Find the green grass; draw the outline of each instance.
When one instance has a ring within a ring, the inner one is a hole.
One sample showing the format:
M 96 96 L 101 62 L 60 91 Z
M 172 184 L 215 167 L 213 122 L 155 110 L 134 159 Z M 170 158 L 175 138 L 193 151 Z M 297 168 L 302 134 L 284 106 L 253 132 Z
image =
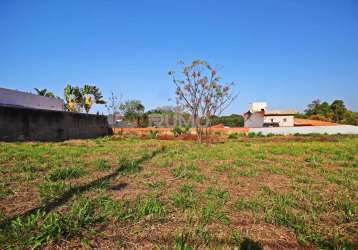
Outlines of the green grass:
M 83 167 L 72 167 L 70 168 L 57 168 L 50 171 L 47 177 L 48 180 L 53 181 L 64 180 L 69 179 L 78 178 L 85 175 L 86 173 L 86 172 Z
M 138 218 L 142 218 L 149 215 L 160 219 L 165 217 L 166 213 L 166 209 L 165 207 L 158 197 L 154 195 L 150 195 L 152 196 L 144 197 L 138 196 L 135 205 L 135 214 Z
M 13 192 L 9 186 L 9 184 L 3 181 L 0 181 L 0 198 L 4 198 L 8 196 L 9 195 L 13 194 Z
M 65 192 L 69 190 L 70 186 L 63 182 L 42 182 L 38 187 L 38 192 L 40 197 L 43 202 L 49 202 L 57 199 L 61 197 Z
M 358 137 L 352 136 L 297 135 L 289 137 L 254 134 L 244 136 L 233 134 L 224 143 L 202 144 L 186 141 L 169 141 L 145 140 L 122 136 L 105 137 L 92 140 L 80 140 L 50 143 L 0 143 L 0 238 L 0 246 L 5 249 L 58 248 L 69 248 L 77 247 L 99 249 L 106 247 L 113 249 L 151 248 L 156 249 L 260 249 L 264 248 L 303 249 L 355 249 L 358 218 Z
M 95 161 L 94 164 L 96 169 L 102 171 L 108 170 L 112 168 L 111 167 L 108 162 L 109 161 L 107 161 L 103 159 L 99 159 Z
M 192 185 L 188 184 L 183 184 L 181 187 L 179 192 L 174 192 L 171 196 L 170 198 L 176 207 L 183 210 L 190 208 L 194 208 L 197 202 L 197 199 L 194 188 Z

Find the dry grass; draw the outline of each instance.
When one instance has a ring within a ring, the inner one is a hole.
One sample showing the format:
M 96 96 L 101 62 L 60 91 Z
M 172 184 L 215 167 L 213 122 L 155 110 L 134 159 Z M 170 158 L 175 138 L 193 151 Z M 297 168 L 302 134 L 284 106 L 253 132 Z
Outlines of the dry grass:
M 216 144 L 198 144 L 188 141 L 166 141 L 127 139 L 112 137 L 90 140 L 71 141 L 60 143 L 0 143 L 0 156 L 1 172 L 0 199 L 1 219 L 0 246 L 19 248 L 41 247 L 50 249 L 57 248 L 105 248 L 109 249 L 132 248 L 150 249 L 155 248 L 194 249 L 219 248 L 266 249 L 357 248 L 358 222 L 357 180 L 358 172 L 358 139 L 339 136 L 304 137 L 240 138 Z

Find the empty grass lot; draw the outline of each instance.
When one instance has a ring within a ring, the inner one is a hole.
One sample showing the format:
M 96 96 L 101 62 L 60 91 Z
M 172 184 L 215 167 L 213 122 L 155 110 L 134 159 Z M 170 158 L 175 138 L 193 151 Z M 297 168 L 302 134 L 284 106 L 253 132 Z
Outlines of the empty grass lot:
M 0 249 L 29 249 L 33 248 L 56 249 L 251 249 L 358 249 L 358 204 L 357 191 L 358 169 L 358 137 L 346 136 L 293 136 L 260 138 L 232 137 L 221 143 L 199 145 L 188 141 L 166 141 L 108 137 L 91 140 L 77 140 L 54 143 L 31 142 L 27 143 L 0 143 Z

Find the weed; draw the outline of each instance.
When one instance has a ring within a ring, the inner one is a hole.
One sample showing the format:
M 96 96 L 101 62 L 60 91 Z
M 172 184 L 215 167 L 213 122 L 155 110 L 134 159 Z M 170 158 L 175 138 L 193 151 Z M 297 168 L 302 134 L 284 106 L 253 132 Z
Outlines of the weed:
M 242 197 L 235 202 L 235 208 L 239 210 L 249 209 L 250 210 L 255 211 L 259 211 L 262 207 L 261 203 L 255 200 L 248 200 Z
M 252 138 L 256 136 L 256 133 L 254 132 L 249 132 L 248 135 L 249 138 Z
M 102 159 L 99 159 L 95 161 L 94 164 L 96 169 L 99 170 L 103 171 L 105 170 L 109 170 L 111 167 L 106 160 Z
M 127 200 L 116 201 L 111 198 L 108 196 L 100 196 L 96 198 L 96 201 L 99 205 L 101 209 L 101 213 L 102 217 L 109 219 L 120 220 L 125 220 L 129 219 L 133 217 L 133 211 L 130 207 L 129 205 L 129 201 Z
M 220 221 L 226 224 L 229 223 L 229 220 L 227 216 L 221 209 L 219 205 L 220 204 L 214 203 L 216 202 L 209 201 L 207 205 L 201 209 L 201 221 L 205 224 L 216 221 Z
M 136 217 L 141 218 L 145 216 L 151 215 L 156 218 L 163 218 L 166 214 L 166 209 L 165 207 L 156 195 L 152 195 L 151 196 L 143 198 L 140 196 L 138 196 L 136 201 L 135 208 Z
M 204 243 L 208 246 L 209 246 L 211 241 L 212 241 L 213 237 L 211 233 L 207 228 L 207 227 L 203 225 L 200 225 L 196 228 L 195 233 L 199 238 L 203 240 Z
M 15 240 L 20 242 L 25 245 L 29 243 L 28 239 L 32 236 L 31 235 L 32 231 L 39 227 L 38 226 L 40 219 L 44 217 L 45 213 L 38 210 L 37 212 L 26 217 L 18 217 L 13 221 L 11 222 L 10 227 L 10 234 L 13 238 Z
M 358 204 L 354 204 L 347 198 L 343 198 L 339 200 L 336 200 L 335 205 L 336 209 L 340 211 L 340 216 L 345 222 L 349 222 L 354 220 L 354 217 L 357 213 L 358 215 Z
M 155 182 L 150 182 L 146 184 L 149 188 L 154 189 L 161 189 L 165 187 L 166 186 L 166 182 L 164 181 L 159 181 Z
M 179 166 L 171 169 L 171 172 L 174 177 L 179 178 L 190 178 L 188 179 L 194 178 L 197 176 L 197 172 L 198 170 L 197 166 L 196 166 L 192 164 L 183 164 Z
M 173 193 L 171 196 L 171 200 L 172 200 L 175 206 L 183 210 L 184 210 L 188 208 L 192 208 L 196 205 L 197 199 L 194 195 L 193 185 L 185 184 L 181 186 L 180 191 L 180 192 Z
M 9 184 L 3 181 L 0 181 L 0 199 L 12 194 L 13 194 L 13 191 L 9 188 Z
M 55 182 L 57 183 L 51 182 L 43 182 L 45 183 L 41 183 L 38 187 L 38 191 L 42 202 L 49 202 L 57 199 L 65 192 L 69 189 L 69 186 L 63 182 Z
M 74 202 L 67 213 L 63 216 L 56 212 L 49 213 L 45 218 L 42 225 L 41 224 L 40 232 L 37 236 L 30 238 L 34 249 L 51 240 L 58 239 L 63 236 L 66 237 L 77 234 L 81 230 L 87 226 L 96 222 L 98 218 L 95 212 L 95 207 L 93 202 L 83 198 L 79 200 Z
M 149 139 L 155 139 L 157 137 L 158 131 L 154 130 L 150 130 L 147 136 L 148 136 Z
M 322 159 L 319 157 L 315 155 L 311 155 L 313 156 L 310 156 L 306 158 L 305 159 L 306 162 L 309 163 L 310 166 L 315 167 L 319 167 L 322 163 Z
M 236 133 L 231 133 L 228 135 L 228 139 L 238 139 L 239 136 L 238 133 L 234 132 Z
M 174 239 L 174 244 L 173 249 L 176 250 L 193 250 L 194 248 L 190 245 L 190 241 L 191 237 L 190 233 L 186 232 L 182 232 L 178 234 L 177 234 Z
M 216 200 L 222 204 L 224 204 L 228 201 L 229 197 L 229 193 L 227 190 L 221 189 L 217 187 L 210 187 L 206 190 L 205 194 L 207 198 Z
M 172 132 L 175 137 L 179 136 L 183 134 L 188 134 L 190 131 L 190 127 L 188 126 L 184 127 L 176 126 L 172 129 Z
M 74 167 L 70 168 L 60 168 L 54 169 L 48 174 L 47 179 L 53 181 L 63 180 L 75 178 L 78 178 L 86 174 L 86 171 L 81 167 Z
M 254 177 L 258 176 L 258 174 L 257 170 L 253 168 L 248 168 L 250 169 L 241 169 L 238 171 L 238 175 L 241 176 L 250 177 Z
M 16 165 L 15 170 L 19 172 L 34 173 L 41 170 L 39 167 L 35 167 L 35 166 L 27 162 L 23 163 L 25 162 L 21 162 Z
M 130 161 L 121 159 L 120 162 L 121 167 L 120 172 L 123 174 L 134 174 L 139 172 L 143 169 L 142 168 L 139 163 L 135 161 Z
M 233 231 L 230 236 L 230 240 L 231 244 L 232 244 L 237 247 L 240 247 L 242 240 L 240 231 L 236 230 L 233 230 Z
M 294 213 L 291 209 L 279 206 L 275 206 L 272 208 L 265 208 L 265 214 L 264 212 L 265 220 L 266 222 L 271 223 L 275 223 L 279 225 L 288 227 L 294 229 L 297 234 L 304 234 L 306 229 L 307 224 L 304 218 L 304 216 Z
M 193 185 L 188 183 L 185 183 L 181 185 L 180 190 L 181 192 L 186 193 L 192 193 L 196 190 L 194 190 L 194 186 Z

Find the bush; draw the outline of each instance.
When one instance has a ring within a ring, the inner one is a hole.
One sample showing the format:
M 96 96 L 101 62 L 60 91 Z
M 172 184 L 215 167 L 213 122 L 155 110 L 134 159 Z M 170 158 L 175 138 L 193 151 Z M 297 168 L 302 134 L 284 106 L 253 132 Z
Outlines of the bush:
M 183 134 L 189 134 L 190 132 L 190 128 L 189 126 L 181 127 L 177 125 L 178 126 L 175 126 L 172 130 L 172 132 L 175 137 L 179 136 Z
M 233 133 L 229 134 L 228 139 L 238 139 L 238 135 L 239 137 L 238 133 L 234 132 L 236 133 Z
M 248 135 L 248 137 L 252 138 L 256 136 L 256 133 L 254 132 L 249 132 Z
M 151 139 L 155 139 L 157 137 L 158 133 L 158 131 L 154 130 L 150 130 L 148 134 L 148 138 Z

